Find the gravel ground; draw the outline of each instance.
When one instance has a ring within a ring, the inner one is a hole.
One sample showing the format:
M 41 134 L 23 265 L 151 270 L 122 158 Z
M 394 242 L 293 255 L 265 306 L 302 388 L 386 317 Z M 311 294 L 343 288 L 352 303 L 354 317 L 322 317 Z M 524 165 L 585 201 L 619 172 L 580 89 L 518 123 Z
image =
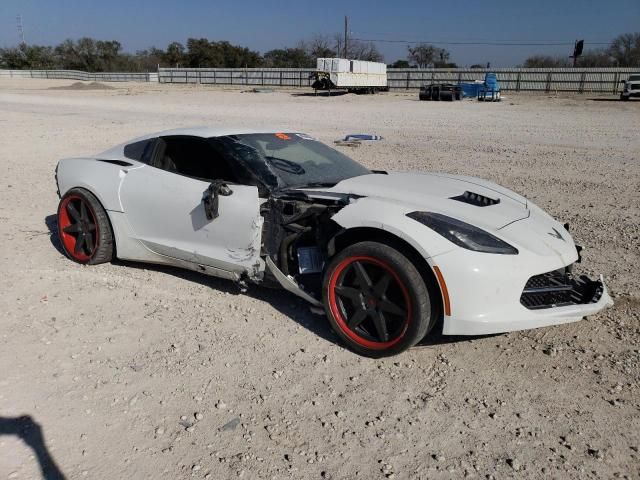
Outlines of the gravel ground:
M 0 80 L 0 143 L 2 178 L 0 193 L 0 236 L 2 243 L 0 297 L 0 478 L 39 478 L 41 463 L 51 474 L 56 466 L 69 478 L 218 478 L 382 479 L 475 477 L 640 478 L 640 283 L 638 270 L 640 241 L 640 103 L 598 98 L 511 95 L 498 104 L 417 102 L 417 94 L 319 97 L 288 91 L 255 93 L 190 86 L 116 84 L 113 90 L 50 90 L 71 85 L 70 81 Z M 538 330 L 475 338 L 435 336 L 403 355 L 383 360 L 364 359 L 342 348 L 323 317 L 312 315 L 304 303 L 286 293 L 257 288 L 240 295 L 232 284 L 180 270 L 117 262 L 93 267 L 83 267 L 63 258 L 55 233 L 56 192 L 53 174 L 58 158 L 95 153 L 140 134 L 173 127 L 203 124 L 266 127 L 305 131 L 328 143 L 348 133 L 375 133 L 386 139 L 357 149 L 341 148 L 371 168 L 431 170 L 468 174 L 491 179 L 528 197 L 555 216 L 570 223 L 576 241 L 586 246 L 582 271 L 604 274 L 616 302 L 616 307 L 577 323 Z

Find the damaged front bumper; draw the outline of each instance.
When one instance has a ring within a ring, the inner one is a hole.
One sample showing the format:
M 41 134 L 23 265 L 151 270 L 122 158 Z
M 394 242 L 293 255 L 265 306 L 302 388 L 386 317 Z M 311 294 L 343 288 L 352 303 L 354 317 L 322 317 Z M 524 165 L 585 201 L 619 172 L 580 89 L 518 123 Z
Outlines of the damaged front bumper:
M 577 249 L 561 258 L 553 255 L 542 256 L 524 252 L 517 256 L 493 255 L 480 255 L 462 249 L 430 258 L 430 264 L 437 265 L 445 281 L 450 299 L 450 315 L 444 315 L 443 335 L 476 335 L 493 334 L 537 328 L 578 321 L 587 316 L 597 313 L 613 303 L 602 277 L 595 279 L 571 274 L 572 266 L 580 257 Z
M 614 305 L 602 276 L 597 280 L 592 280 L 587 277 L 583 276 L 572 280 L 565 288 L 525 288 L 521 296 L 519 308 L 513 309 L 510 315 L 487 316 L 483 318 L 470 319 L 445 317 L 443 334 L 450 335 L 478 335 L 502 333 L 550 326 L 579 321 L 585 317 L 598 313 L 605 308 Z
M 583 305 L 598 303 L 605 291 L 603 279 L 591 280 L 586 276 L 574 277 L 567 269 L 560 269 L 531 277 L 527 282 L 520 298 L 520 303 L 529 310 L 539 310 L 564 306 Z

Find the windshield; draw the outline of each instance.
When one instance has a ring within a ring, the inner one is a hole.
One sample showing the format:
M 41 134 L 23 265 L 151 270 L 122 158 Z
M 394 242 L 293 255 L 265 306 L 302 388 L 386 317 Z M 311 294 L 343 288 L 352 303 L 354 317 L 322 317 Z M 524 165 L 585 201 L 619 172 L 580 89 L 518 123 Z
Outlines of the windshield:
M 342 180 L 371 173 L 368 169 L 343 154 L 304 134 L 298 133 L 270 133 L 268 134 L 246 134 L 225 137 L 226 147 L 254 172 L 264 183 L 273 188 L 331 187 Z
M 640 81 L 640 75 L 631 75 L 628 81 Z

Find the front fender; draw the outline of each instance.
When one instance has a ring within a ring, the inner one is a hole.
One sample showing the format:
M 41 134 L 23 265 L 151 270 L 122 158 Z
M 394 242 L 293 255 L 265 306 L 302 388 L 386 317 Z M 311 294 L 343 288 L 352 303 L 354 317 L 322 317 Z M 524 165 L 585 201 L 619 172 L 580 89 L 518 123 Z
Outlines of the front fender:
M 410 212 L 416 210 L 401 204 L 376 198 L 366 197 L 357 200 L 343 208 L 333 216 L 332 220 L 345 229 L 364 227 L 375 228 L 386 231 L 400 238 L 408 243 L 425 258 L 429 258 L 457 249 L 451 243 L 432 230 L 405 215 Z

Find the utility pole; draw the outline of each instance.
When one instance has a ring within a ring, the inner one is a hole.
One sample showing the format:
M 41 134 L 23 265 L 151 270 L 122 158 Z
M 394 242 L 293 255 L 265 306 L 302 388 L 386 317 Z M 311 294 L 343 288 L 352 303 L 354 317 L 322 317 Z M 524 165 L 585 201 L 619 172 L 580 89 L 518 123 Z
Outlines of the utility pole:
M 21 15 L 19 13 L 16 18 L 17 26 L 17 31 L 19 40 L 21 45 L 25 43 L 24 33 Z
M 347 58 L 348 53 L 348 18 L 345 14 L 344 21 L 344 57 L 342 58 Z

